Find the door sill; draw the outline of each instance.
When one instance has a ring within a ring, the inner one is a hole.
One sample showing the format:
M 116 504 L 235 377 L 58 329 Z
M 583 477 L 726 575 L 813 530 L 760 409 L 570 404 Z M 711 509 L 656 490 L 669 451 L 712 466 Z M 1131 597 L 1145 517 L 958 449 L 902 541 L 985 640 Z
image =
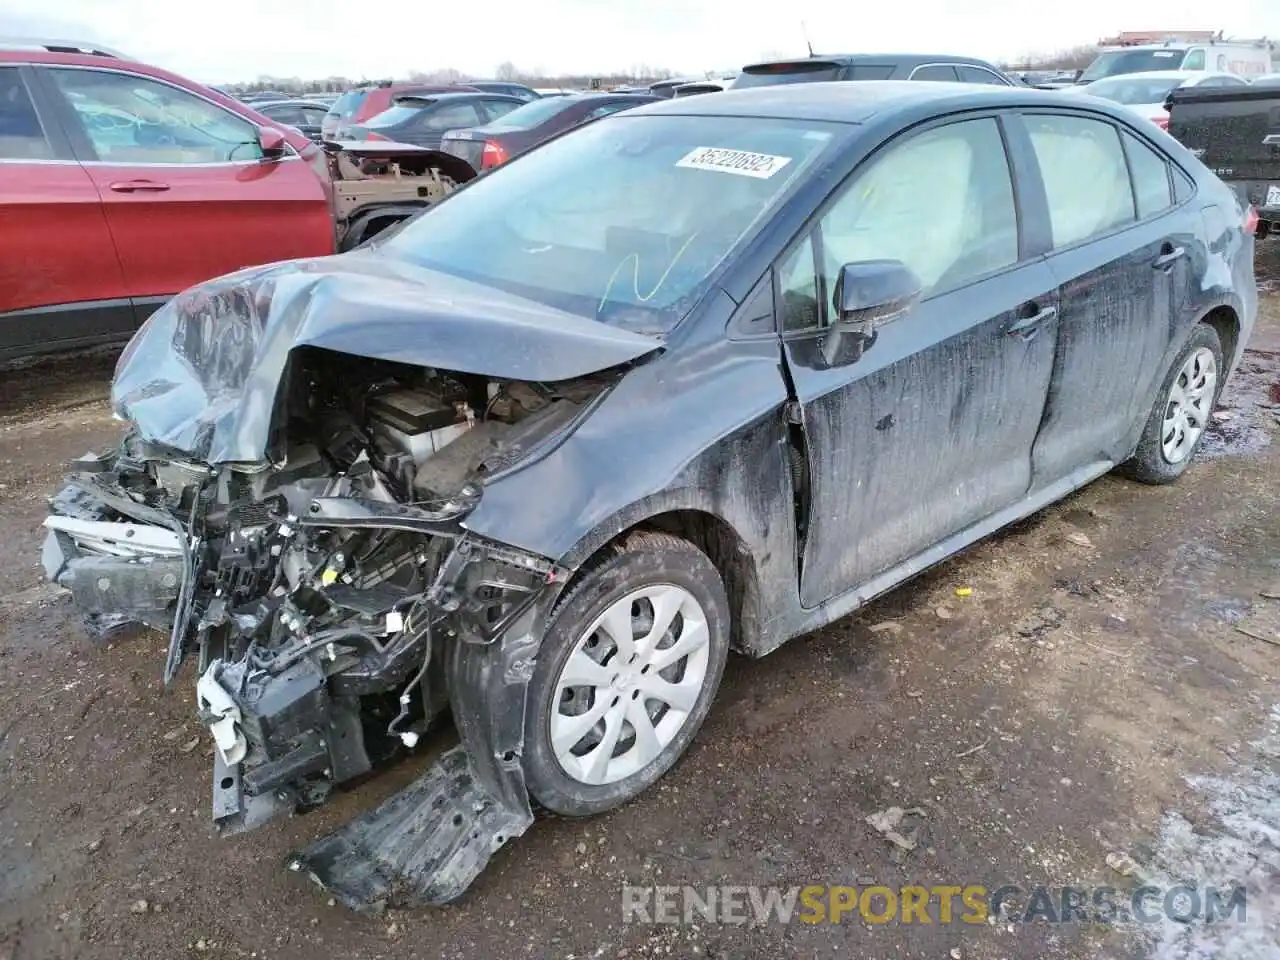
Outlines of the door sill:
M 806 619 L 796 634 L 810 631 L 848 615 L 868 602 L 1002 528 L 1032 515 L 1100 477 L 1114 468 L 1115 463 L 1105 459 L 1079 468 L 1060 480 L 1034 492 L 1012 506 L 1002 509 L 950 536 L 858 586 L 813 608 L 803 608 Z

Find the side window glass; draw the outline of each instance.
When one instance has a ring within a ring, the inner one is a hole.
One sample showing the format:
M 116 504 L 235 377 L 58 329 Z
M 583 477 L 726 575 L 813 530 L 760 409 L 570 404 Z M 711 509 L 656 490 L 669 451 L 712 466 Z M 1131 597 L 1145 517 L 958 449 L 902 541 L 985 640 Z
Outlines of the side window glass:
M 623 102 L 618 102 L 604 105 L 597 108 L 588 113 L 582 122 L 588 122 L 620 111 L 634 105 Z
M 1202 49 L 1196 49 L 1187 54 L 1182 65 L 1182 69 L 1187 70 L 1205 70 L 1205 51 Z
M 1135 219 L 1134 202 L 1124 155 L 1117 130 L 1110 123 L 1081 117 L 1052 115 L 1027 115 L 1025 119 L 1046 191 L 1055 248 L 1061 247 L 1104 233 Z
M 966 65 L 958 65 L 956 69 L 962 82 L 969 83 L 1007 86 L 1003 79 L 990 71 L 982 68 Z
M 782 327 L 784 331 L 801 330 L 818 326 L 821 321 L 819 306 L 818 281 L 816 271 L 812 235 L 811 233 L 781 261 L 777 270 L 779 296 L 783 318 Z
M 491 120 L 499 118 L 511 112 L 522 105 L 521 103 L 494 99 L 496 100 L 483 100 L 484 108 Z
M 50 74 L 71 105 L 99 159 L 106 162 L 200 164 L 255 160 L 262 157 L 255 127 L 250 122 L 192 94 L 160 82 L 130 74 L 87 70 L 49 69 Z
M 928 65 L 917 68 L 912 74 L 910 79 L 918 81 L 930 81 L 957 82 L 959 78 L 954 67 L 947 65 Z
M 820 221 L 822 258 L 821 269 L 826 291 L 833 291 L 841 267 L 847 263 L 878 259 L 897 259 L 913 269 L 926 292 L 950 288 L 1014 263 L 1018 260 L 1017 218 L 1010 171 L 999 127 L 995 119 L 985 118 L 937 127 L 891 146 L 859 172 Z
M 474 126 L 480 121 L 473 103 L 463 103 L 461 104 L 447 104 L 429 113 L 422 122 L 422 129 L 430 131 L 444 131 Z
M 0 68 L 0 159 L 16 159 L 21 160 L 50 159 L 54 157 L 52 148 L 45 135 L 26 87 L 16 67 Z
M 273 108 L 266 108 L 260 111 L 269 118 L 286 124 L 295 125 L 305 122 L 301 109 L 294 105 L 284 105 Z
M 1183 173 L 1175 167 L 1173 171 L 1174 190 L 1175 202 L 1182 203 L 1190 199 L 1194 193 L 1194 187 L 1192 181 Z
M 1138 217 L 1142 219 L 1168 209 L 1173 203 L 1168 165 L 1164 157 L 1132 134 L 1125 133 L 1123 137 L 1125 150 L 1129 160 Z
M 302 113 L 304 122 L 311 125 L 320 125 L 323 121 L 328 111 L 317 107 L 302 107 Z

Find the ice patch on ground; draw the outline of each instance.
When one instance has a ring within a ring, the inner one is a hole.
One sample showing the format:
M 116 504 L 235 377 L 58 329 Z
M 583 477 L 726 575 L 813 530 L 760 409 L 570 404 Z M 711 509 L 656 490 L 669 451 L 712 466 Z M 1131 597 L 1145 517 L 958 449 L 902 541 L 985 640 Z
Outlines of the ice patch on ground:
M 1166 918 L 1151 930 L 1151 960 L 1269 960 L 1280 957 L 1280 708 L 1272 708 L 1266 735 L 1243 752 L 1236 773 L 1229 777 L 1190 777 L 1187 782 L 1204 796 L 1212 821 L 1197 828 L 1179 812 L 1165 814 L 1151 862 L 1142 872 L 1144 882 L 1166 888 L 1183 884 L 1201 888 L 1216 887 L 1225 899 L 1236 885 L 1245 887 L 1246 918 L 1242 923 L 1236 913 L 1208 924 L 1203 914 L 1186 924 Z

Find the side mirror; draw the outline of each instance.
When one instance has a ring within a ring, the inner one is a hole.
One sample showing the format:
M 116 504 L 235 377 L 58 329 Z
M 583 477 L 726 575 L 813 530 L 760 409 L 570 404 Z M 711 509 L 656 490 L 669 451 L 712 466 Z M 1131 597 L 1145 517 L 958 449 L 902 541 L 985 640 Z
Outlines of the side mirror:
M 822 347 L 823 362 L 829 367 L 856 362 L 876 340 L 879 327 L 905 316 L 922 295 L 922 283 L 912 270 L 899 260 L 872 260 L 845 264 L 841 269 L 835 287 L 833 299 L 836 314 Z
M 264 159 L 277 159 L 285 155 L 287 146 L 287 141 L 283 133 L 276 129 L 264 126 L 258 128 L 258 143 Z

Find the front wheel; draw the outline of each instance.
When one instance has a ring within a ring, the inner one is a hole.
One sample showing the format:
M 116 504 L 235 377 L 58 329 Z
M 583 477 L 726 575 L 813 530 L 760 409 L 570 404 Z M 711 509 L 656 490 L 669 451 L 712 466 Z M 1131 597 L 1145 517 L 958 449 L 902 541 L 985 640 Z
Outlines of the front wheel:
M 1222 384 L 1223 352 L 1220 337 L 1210 325 L 1201 323 L 1194 330 L 1172 366 L 1148 419 L 1134 455 L 1121 468 L 1123 473 L 1133 479 L 1150 484 L 1170 484 L 1185 472 L 1204 436 Z
M 642 533 L 631 536 L 612 556 L 591 568 L 567 594 L 552 616 L 529 688 L 526 710 L 525 772 L 530 793 L 547 809 L 569 817 L 596 814 L 624 803 L 658 780 L 682 755 L 706 717 L 723 671 L 729 643 L 729 610 L 722 579 L 708 557 L 686 540 L 662 533 Z

